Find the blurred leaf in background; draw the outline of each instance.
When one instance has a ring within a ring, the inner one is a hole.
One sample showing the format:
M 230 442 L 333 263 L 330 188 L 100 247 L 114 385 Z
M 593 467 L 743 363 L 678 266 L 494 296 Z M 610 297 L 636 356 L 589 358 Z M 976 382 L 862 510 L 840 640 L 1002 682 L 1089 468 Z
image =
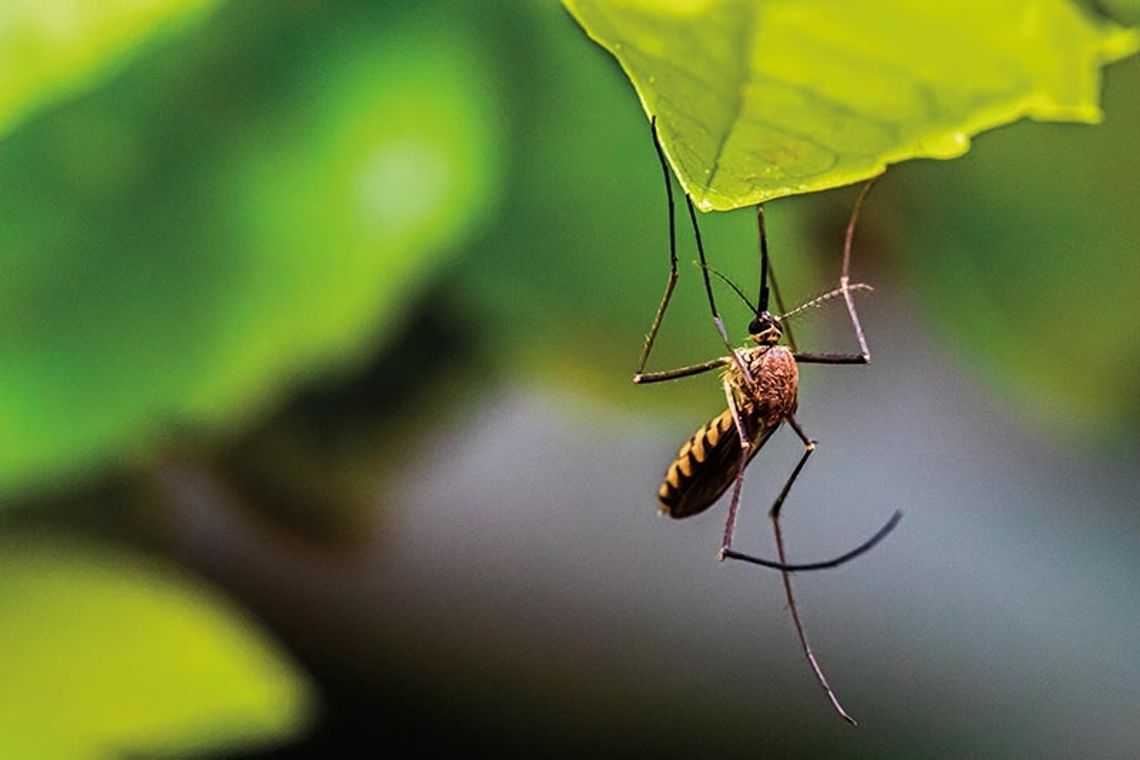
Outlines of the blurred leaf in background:
M 1068 0 L 979 0 L 942 6 L 907 2 L 765 2 L 738 0 L 707 3 L 645 3 L 638 0 L 566 0 L 565 4 L 591 36 L 617 58 L 635 86 L 647 113 L 658 116 L 663 144 L 684 186 L 703 209 L 729 210 L 788 195 L 832 188 L 876 176 L 888 165 L 916 157 L 954 158 L 967 151 L 973 134 L 1026 116 L 1046 120 L 1098 121 L 1099 66 L 1134 53 L 1140 44 L 1137 32 L 1092 19 Z
M 0 749 L 0 756 L 12 758 L 66 758 L 195 753 L 281 741 L 305 725 L 311 715 L 311 695 L 305 679 L 234 608 L 161 566 L 125 552 L 76 541 L 7 538 L 0 543 Z
M 99 90 L 26 124 L 0 144 L 0 172 L 9 190 L 0 197 L 0 300 L 6 305 L 0 339 L 0 491 L 56 484 L 60 477 L 146 450 L 147 442 L 176 424 L 207 423 L 231 429 L 265 406 L 291 380 L 359 362 L 359 352 L 391 331 L 430 275 L 495 203 L 499 159 L 494 86 L 475 40 L 439 31 L 431 12 L 399 14 L 364 7 L 326 17 L 294 4 L 235 3 L 215 14 L 203 31 L 183 44 L 153 52 Z
M 96 86 L 131 59 L 142 46 L 177 35 L 190 28 L 218 4 L 216 0 L 9 0 L 0 6 L 0 135 L 37 110 L 57 100 Z
M 497 93 L 481 42 L 437 22 L 449 9 L 412 13 L 360 5 L 329 16 L 300 5 L 229 3 L 189 36 L 160 35 L 146 47 L 142 33 L 107 46 L 117 12 L 160 12 L 155 3 L 26 7 L 12 29 L 70 30 L 57 48 L 5 44 L 10 71 L 31 72 L 38 60 L 79 60 L 72 72 L 57 67 L 27 86 L 9 108 L 11 131 L 0 144 L 0 295 L 0 500 L 7 507 L 35 507 L 27 496 L 74 490 L 108 464 L 149 463 L 164 433 L 238 429 L 300 381 L 345 372 L 393 334 L 443 262 L 495 204 L 498 190 Z M 3 701 L 13 729 L 0 731 L 15 755 L 79 756 L 120 751 L 197 751 L 279 738 L 305 723 L 306 685 L 238 616 L 113 552 L 81 551 L 21 540 L 4 552 Z

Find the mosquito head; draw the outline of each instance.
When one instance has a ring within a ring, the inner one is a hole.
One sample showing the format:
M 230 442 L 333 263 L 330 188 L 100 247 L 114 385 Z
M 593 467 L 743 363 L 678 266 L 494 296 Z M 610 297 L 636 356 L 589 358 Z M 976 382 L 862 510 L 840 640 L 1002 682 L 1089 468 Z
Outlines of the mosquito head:
M 766 311 L 761 311 L 749 325 L 748 329 L 751 339 L 759 345 L 773 346 L 778 342 L 782 334 L 782 328 L 779 318 Z

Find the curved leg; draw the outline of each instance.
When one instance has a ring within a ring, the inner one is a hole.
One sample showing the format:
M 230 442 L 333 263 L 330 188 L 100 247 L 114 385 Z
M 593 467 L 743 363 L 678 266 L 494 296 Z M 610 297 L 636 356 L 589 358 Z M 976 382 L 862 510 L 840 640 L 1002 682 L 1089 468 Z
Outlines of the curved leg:
M 799 614 L 790 580 L 790 573 L 788 569 L 780 568 L 789 608 L 802 650 L 820 685 L 824 690 L 837 713 L 844 719 L 854 725 L 855 721 L 846 711 L 838 700 L 819 665 L 808 640 Z M 787 416 L 787 420 L 804 444 L 804 452 L 770 510 L 769 514 L 772 520 L 780 564 L 786 566 L 786 554 L 779 519 L 780 511 L 792 485 L 816 447 L 816 442 L 808 438 L 793 417 Z
M 731 559 L 780 570 L 786 573 L 822 570 L 838 567 L 858 557 L 872 549 L 896 528 L 903 515 L 897 510 L 884 526 L 869 539 L 846 553 L 823 561 L 789 564 L 782 555 L 779 562 L 739 552 L 732 548 L 742 488 L 744 471 L 751 457 L 752 443 L 739 412 L 730 383 L 725 380 L 724 387 L 726 397 L 741 443 L 741 452 L 725 525 L 721 548 L 718 555 L 718 560 Z M 785 484 L 771 510 L 770 515 L 778 520 L 779 511 L 792 485 L 814 448 L 814 443 L 806 440 L 800 428 L 792 421 L 797 433 L 805 443 L 805 452 Z M 807 448 L 809 442 L 812 448 Z M 776 528 L 778 534 L 778 522 Z

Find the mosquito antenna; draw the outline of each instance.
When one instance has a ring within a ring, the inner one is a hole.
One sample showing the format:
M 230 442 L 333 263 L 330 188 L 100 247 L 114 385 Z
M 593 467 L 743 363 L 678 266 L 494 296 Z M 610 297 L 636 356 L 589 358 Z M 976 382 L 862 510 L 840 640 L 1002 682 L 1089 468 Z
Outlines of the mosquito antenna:
M 835 298 L 843 295 L 844 291 L 842 287 L 834 289 L 796 307 L 790 311 L 783 313 L 779 317 L 782 321 L 813 308 L 817 308 Z M 873 291 L 874 289 L 871 285 L 864 283 L 855 283 L 847 286 L 846 290 L 850 292 L 859 291 Z
M 749 300 L 743 292 L 733 281 L 710 265 L 706 265 L 707 270 L 716 276 L 733 289 L 733 290 L 756 316 L 759 317 L 760 312 Z

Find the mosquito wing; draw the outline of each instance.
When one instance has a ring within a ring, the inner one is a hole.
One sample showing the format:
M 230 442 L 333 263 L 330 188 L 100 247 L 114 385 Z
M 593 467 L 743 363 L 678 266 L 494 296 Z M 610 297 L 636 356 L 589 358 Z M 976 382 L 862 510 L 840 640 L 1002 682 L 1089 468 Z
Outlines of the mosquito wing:
M 734 481 L 740 468 L 740 441 L 731 412 L 727 409 L 701 428 L 681 447 L 676 458 L 668 468 L 665 479 L 658 490 L 661 509 L 672 517 L 679 519 L 700 513 L 712 505 Z M 753 458 L 778 426 L 764 427 L 758 419 L 747 420 L 755 432 L 749 462 Z

